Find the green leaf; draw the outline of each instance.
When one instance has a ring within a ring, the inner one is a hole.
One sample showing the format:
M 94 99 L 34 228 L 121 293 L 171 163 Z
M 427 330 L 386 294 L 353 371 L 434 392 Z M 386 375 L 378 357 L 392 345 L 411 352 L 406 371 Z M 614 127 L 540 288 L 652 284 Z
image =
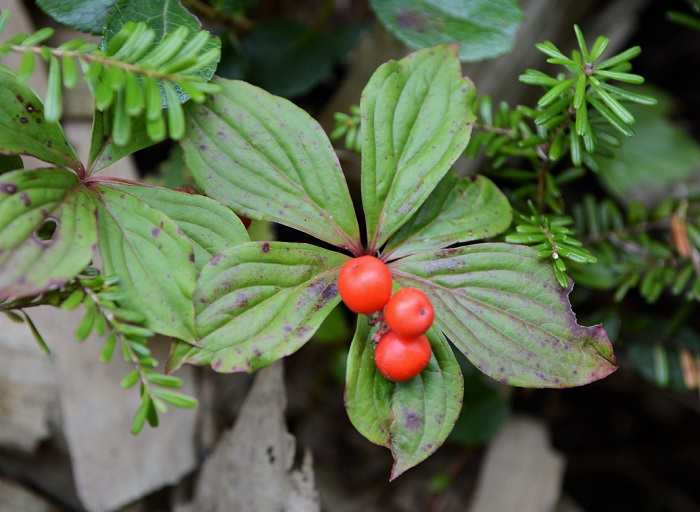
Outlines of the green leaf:
M 196 275 L 192 246 L 173 221 L 161 212 L 148 206 L 134 196 L 99 184 L 96 188 L 102 201 L 98 208 L 99 244 L 106 275 L 117 274 L 120 278 L 119 287 L 128 297 L 119 303 L 124 308 L 143 312 L 147 318 L 144 326 L 157 332 L 187 341 L 194 341 L 194 309 L 192 301 Z
M 95 305 L 91 302 L 86 302 L 87 308 L 86 313 L 80 322 L 74 334 L 75 338 L 79 341 L 85 341 L 91 333 L 95 322 L 95 318 L 97 313 Z
M 569 78 L 571 79 L 564 80 L 560 82 L 549 90 L 547 93 L 542 96 L 538 102 L 538 106 L 543 107 L 547 106 L 558 100 L 561 95 L 566 92 L 570 92 L 568 90 L 577 80 L 577 78 Z
M 392 480 L 407 470 L 424 460 L 437 450 L 451 431 L 460 411 L 464 388 L 460 368 L 445 337 L 434 327 L 427 333 L 434 353 L 427 367 L 416 377 L 406 382 L 394 383 L 387 380 L 377 371 L 373 358 L 374 350 L 366 317 L 358 318 L 357 330 L 351 346 L 347 364 L 345 402 L 349 418 L 357 430 L 370 441 L 391 449 L 395 461 L 391 475 Z
M 104 45 L 107 45 L 127 22 L 144 22 L 146 26 L 155 32 L 155 40 L 139 50 L 149 51 L 150 45 L 158 43 L 181 27 L 187 28 L 192 34 L 188 40 L 195 38 L 200 30 L 200 24 L 196 17 L 184 8 L 179 1 L 145 0 L 141 1 L 129 0 L 117 0 L 114 7 L 105 21 L 104 32 Z M 195 73 L 208 82 L 213 76 L 216 66 L 216 60 Z M 203 47 L 203 52 L 220 48 L 220 40 L 212 36 Z M 183 103 L 190 97 L 177 87 L 180 102 Z
M 507 53 L 511 50 L 515 34 L 524 17 L 523 12 L 516 0 L 450 0 L 446 1 L 434 0 L 370 0 L 370 5 L 383 25 L 397 37 L 412 48 L 420 49 L 447 43 L 460 42 L 459 58 L 463 61 L 472 62 L 493 58 Z
M 22 311 L 25 320 L 35 340 L 44 354 L 47 355 L 51 355 L 50 349 L 43 338 L 43 337 L 32 320 L 26 312 Z
M 101 363 L 107 363 L 111 360 L 116 344 L 117 339 L 117 335 L 115 331 L 111 331 L 107 337 L 104 345 L 101 351 L 99 359 Z
M 44 106 L 44 115 L 47 122 L 55 122 L 59 121 L 62 113 L 63 89 L 63 84 L 61 72 L 61 66 L 60 62 L 56 56 L 51 55 L 49 62 L 49 67 L 46 90 L 46 94 Z
M 181 142 L 188 167 L 198 184 L 206 194 L 248 218 L 270 220 L 293 227 L 339 247 L 357 251 L 360 245 L 359 229 L 347 186 L 334 150 L 319 124 L 305 112 L 291 103 L 244 82 L 215 79 L 224 90 L 201 105 L 190 103 L 185 105 L 187 134 Z
M 30 87 L 22 81 L 9 69 L 0 65 L 0 153 L 12 155 L 22 154 L 33 156 L 45 162 L 78 170 L 81 166 L 80 161 L 73 148 L 68 141 L 62 128 L 59 123 L 46 121 L 43 112 L 43 104 Z
M 472 82 L 467 78 L 462 78 L 455 45 L 446 45 L 417 52 L 399 61 L 390 61 L 377 69 L 364 89 L 361 102 L 362 122 L 362 195 L 370 248 L 379 248 L 417 211 L 467 145 L 475 116 L 471 109 L 476 94 Z
M 588 49 L 586 44 L 585 39 L 578 25 L 574 24 L 574 29 L 578 44 L 581 51 L 582 56 L 582 60 L 585 64 L 589 62 L 589 56 Z
M 0 176 L 0 298 L 31 296 L 58 287 L 74 277 L 88 265 L 92 259 L 96 241 L 95 208 L 92 195 L 79 181 L 76 175 L 64 169 L 15 170 Z
M 152 370 L 149 370 L 145 372 L 148 381 L 156 385 L 171 388 L 181 388 L 183 385 L 183 381 L 178 377 L 158 373 Z
M 193 409 L 197 407 L 198 401 L 194 398 L 181 393 L 165 389 L 152 389 L 152 395 L 176 407 L 184 409 Z
M 584 327 L 577 324 L 568 299 L 569 289 L 563 289 L 557 281 L 551 265 L 537 259 L 537 250 L 517 245 L 484 243 L 459 248 L 416 254 L 391 263 L 390 268 L 396 285 L 419 288 L 428 295 L 435 309 L 435 322 L 466 357 L 478 368 L 489 376 L 506 384 L 527 387 L 568 387 L 586 384 L 609 375 L 617 368 L 608 336 L 602 326 Z
M 250 242 L 229 248 L 215 257 L 201 270 L 194 298 L 197 331 L 201 348 L 181 344 L 174 349 L 168 363 L 169 372 L 186 362 L 193 364 L 209 364 L 217 372 L 252 372 L 296 351 L 308 341 L 325 318 L 340 300 L 336 283 L 341 266 L 348 258 L 344 255 L 308 245 L 277 242 Z
M 458 177 L 455 171 L 449 171 L 423 205 L 409 221 L 401 227 L 389 241 L 384 251 L 393 260 L 419 251 L 440 249 L 457 243 L 462 243 L 496 235 L 508 228 L 512 219 L 512 212 L 508 200 L 498 188 L 488 178 L 478 175 L 474 181 Z
M 604 36 L 598 36 L 591 50 L 590 55 L 590 62 L 595 63 L 604 53 L 608 47 L 610 43 L 610 39 Z
M 133 370 L 125 375 L 121 381 L 119 386 L 123 389 L 127 389 L 130 388 L 136 384 L 139 380 L 140 375 L 138 370 Z
M 145 389 L 142 393 L 140 406 L 137 410 L 133 419 L 131 427 L 131 432 L 133 436 L 140 433 L 145 423 L 147 415 L 149 415 L 149 412 L 152 407 L 152 402 Z
M 45 12 L 55 20 L 62 24 L 69 26 L 79 31 L 90 33 L 96 35 L 101 35 L 104 22 L 110 10 L 115 3 L 115 0 L 37 0 L 36 4 Z
M 175 222 L 186 236 L 191 240 L 194 250 L 195 258 L 195 265 L 198 271 L 214 256 L 229 247 L 249 241 L 248 234 L 240 219 L 229 209 L 209 198 L 201 195 L 194 195 L 155 187 L 115 184 L 113 188 L 126 192 L 138 198 L 148 205 L 162 212 Z
M 595 65 L 594 69 L 597 73 L 598 70 L 614 68 L 619 65 L 623 63 L 627 62 L 637 56 L 641 53 L 641 46 L 635 46 L 629 48 L 618 54 Z

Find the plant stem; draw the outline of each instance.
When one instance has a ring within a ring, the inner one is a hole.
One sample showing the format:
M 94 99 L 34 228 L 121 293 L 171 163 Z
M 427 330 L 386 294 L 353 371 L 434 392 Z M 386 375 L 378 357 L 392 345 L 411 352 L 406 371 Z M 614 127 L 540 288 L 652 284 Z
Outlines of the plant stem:
M 113 59 L 99 53 L 89 53 L 72 50 L 62 50 L 53 48 L 34 46 L 23 46 L 13 45 L 10 47 L 13 51 L 22 52 L 31 52 L 41 56 L 43 52 L 48 50 L 48 54 L 61 58 L 69 57 L 92 63 L 97 63 L 103 66 L 110 67 L 118 67 L 129 73 L 147 76 L 175 83 L 179 83 L 189 81 L 198 81 L 202 79 L 196 75 L 186 75 L 172 74 L 140 67 L 135 65 Z M 98 51 L 95 45 L 89 45 L 92 51 Z

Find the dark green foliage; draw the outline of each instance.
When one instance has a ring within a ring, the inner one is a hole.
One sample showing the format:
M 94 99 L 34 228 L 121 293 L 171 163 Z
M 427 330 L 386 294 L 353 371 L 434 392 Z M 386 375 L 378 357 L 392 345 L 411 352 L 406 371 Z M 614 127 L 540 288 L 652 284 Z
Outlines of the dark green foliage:
M 202 103 L 206 95 L 218 91 L 217 87 L 207 82 L 220 56 L 219 42 L 204 31 L 198 31 L 196 27 L 178 26 L 169 32 L 154 30 L 144 22 L 127 21 L 119 25 L 114 22 L 109 27 L 119 27 L 100 47 L 77 39 L 69 41 L 56 48 L 40 45 L 54 33 L 52 29 L 42 29 L 33 34 L 20 34 L 0 45 L 0 56 L 10 51 L 23 52 L 23 57 L 18 76 L 25 81 L 33 74 L 37 57 L 47 61 L 49 66 L 46 96 L 44 102 L 44 116 L 48 122 L 56 122 L 61 118 L 63 89 L 75 86 L 78 79 L 78 67 L 82 68 L 82 78 L 87 82 L 94 97 L 97 110 L 111 112 L 111 135 L 116 145 L 123 146 L 131 142 L 133 124 L 145 119 L 145 130 L 150 140 L 157 141 L 169 137 L 180 140 L 184 134 L 184 120 L 181 102 L 189 98 Z M 3 11 L 2 15 L 6 23 L 7 11 Z

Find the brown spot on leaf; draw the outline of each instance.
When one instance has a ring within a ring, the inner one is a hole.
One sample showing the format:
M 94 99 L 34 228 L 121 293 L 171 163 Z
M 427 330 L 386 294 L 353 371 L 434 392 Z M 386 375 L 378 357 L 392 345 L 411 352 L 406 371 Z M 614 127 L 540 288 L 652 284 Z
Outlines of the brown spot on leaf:
M 3 193 L 10 195 L 14 194 L 17 190 L 17 186 L 13 183 L 0 183 L 0 192 Z
M 409 410 L 406 412 L 404 420 L 407 428 L 413 432 L 417 432 L 423 425 L 423 419 L 417 414 L 413 411 Z
M 160 235 L 161 231 L 162 230 L 158 227 L 154 227 L 151 232 L 153 237 L 157 237 Z
M 31 205 L 31 201 L 26 191 L 22 191 L 20 194 L 20 198 L 21 198 L 25 207 L 30 207 Z
M 24 117 L 22 117 L 21 116 L 20 121 L 23 124 L 27 124 L 29 122 L 28 118 Z
M 219 262 L 220 260 L 224 258 L 224 256 L 223 252 L 221 253 L 219 253 L 212 258 L 209 263 L 214 266 L 216 266 Z
M 262 253 L 268 253 L 270 250 L 270 246 L 268 242 L 264 242 L 261 249 Z
M 396 21 L 398 26 L 405 29 L 411 30 L 418 33 L 424 33 L 428 31 L 430 22 L 429 17 L 423 13 L 406 8 L 399 10 L 396 16 Z
M 192 195 L 198 195 L 199 193 L 197 189 L 193 186 L 188 184 L 178 185 L 174 190 L 176 191 L 183 192 Z
M 18 94 L 16 97 L 17 101 L 21 102 L 19 103 L 24 103 L 24 98 L 20 95 Z

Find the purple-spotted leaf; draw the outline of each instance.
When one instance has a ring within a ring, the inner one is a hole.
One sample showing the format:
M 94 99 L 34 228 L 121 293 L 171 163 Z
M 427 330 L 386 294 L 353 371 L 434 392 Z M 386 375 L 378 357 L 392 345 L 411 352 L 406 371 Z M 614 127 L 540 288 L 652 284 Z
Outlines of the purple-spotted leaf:
M 462 76 L 456 45 L 445 45 L 416 52 L 399 61 L 390 61 L 377 69 L 364 89 L 361 100 L 362 130 L 362 196 L 370 248 L 379 248 L 417 211 L 465 148 L 469 140 L 474 116 L 471 107 L 477 93 L 471 80 Z
M 83 168 L 73 148 L 68 141 L 62 128 L 58 122 L 49 122 L 45 120 L 43 113 L 44 109 L 43 104 L 31 88 L 23 81 L 17 78 L 16 74 L 0 64 L 0 153 L 8 155 L 31 155 L 40 160 L 59 166 L 71 168 L 77 171 Z
M 325 318 L 340 300 L 337 290 L 337 280 L 341 265 L 348 260 L 347 256 L 310 245 L 275 242 L 249 242 L 228 249 L 214 257 L 203 269 L 198 279 L 194 299 L 199 347 L 178 345 L 172 350 L 167 369 L 172 372 L 184 363 L 211 365 L 217 372 L 252 372 L 271 364 L 279 358 L 292 354 L 308 341 Z
M 415 48 L 423 48 L 449 42 L 460 41 L 460 60 L 471 62 L 493 58 L 507 53 L 511 50 L 516 32 L 524 17 L 518 0 L 370 0 L 369 4 L 382 24 L 398 38 L 409 46 Z
M 200 105 L 191 102 L 185 105 L 187 134 L 181 142 L 187 165 L 198 184 L 206 194 L 247 218 L 271 220 L 300 230 L 336 246 L 356 251 L 361 251 L 359 230 L 348 188 L 333 147 L 320 125 L 304 111 L 290 102 L 244 82 L 221 79 L 214 79 L 224 90 Z
M 135 196 L 121 190 L 117 190 L 105 185 L 95 185 L 101 201 L 98 206 L 99 247 L 106 275 L 119 275 L 119 289 L 127 295 L 120 303 L 123 307 L 143 313 L 147 319 L 144 325 L 156 332 L 190 342 L 194 340 L 194 308 L 192 302 L 196 276 L 192 245 L 173 220 L 160 211 L 150 207 Z
M 91 193 L 79 181 L 75 174 L 64 169 L 51 169 L 10 171 L 0 176 L 0 300 L 12 297 L 32 296 L 61 285 L 74 277 L 88 265 L 92 259 L 97 240 L 95 213 L 96 206 Z
M 391 475 L 392 480 L 407 470 L 423 461 L 438 449 L 450 433 L 459 415 L 464 390 L 461 370 L 447 341 L 438 329 L 432 328 L 427 334 L 434 352 L 427 367 L 417 376 L 405 382 L 394 383 L 384 378 L 377 370 L 373 358 L 374 350 L 370 329 L 366 317 L 360 315 L 356 333 L 351 345 L 346 375 L 345 403 L 350 420 L 358 431 L 372 442 L 390 448 L 395 459 Z
M 511 222 L 512 214 L 510 205 L 504 194 L 485 176 L 477 176 L 475 180 L 460 178 L 451 170 L 442 180 L 420 209 L 389 241 L 384 252 L 387 259 L 394 259 L 422 251 L 440 249 L 452 245 L 494 236 L 507 229 Z
M 115 184 L 111 187 L 123 191 L 138 198 L 148 205 L 164 213 L 177 224 L 192 243 L 195 257 L 195 265 L 198 271 L 215 255 L 231 246 L 240 244 L 249 241 L 249 236 L 242 222 L 232 211 L 206 196 L 185 193 L 157 187 L 135 185 Z
M 391 263 L 390 268 L 397 285 L 417 287 L 428 295 L 435 309 L 435 323 L 478 369 L 495 379 L 513 386 L 561 388 L 582 385 L 603 378 L 617 369 L 610 341 L 602 326 L 585 327 L 578 325 L 568 299 L 569 291 L 561 288 L 550 265 L 537 259 L 537 250 L 524 246 L 498 243 L 483 243 L 452 249 L 419 253 Z

